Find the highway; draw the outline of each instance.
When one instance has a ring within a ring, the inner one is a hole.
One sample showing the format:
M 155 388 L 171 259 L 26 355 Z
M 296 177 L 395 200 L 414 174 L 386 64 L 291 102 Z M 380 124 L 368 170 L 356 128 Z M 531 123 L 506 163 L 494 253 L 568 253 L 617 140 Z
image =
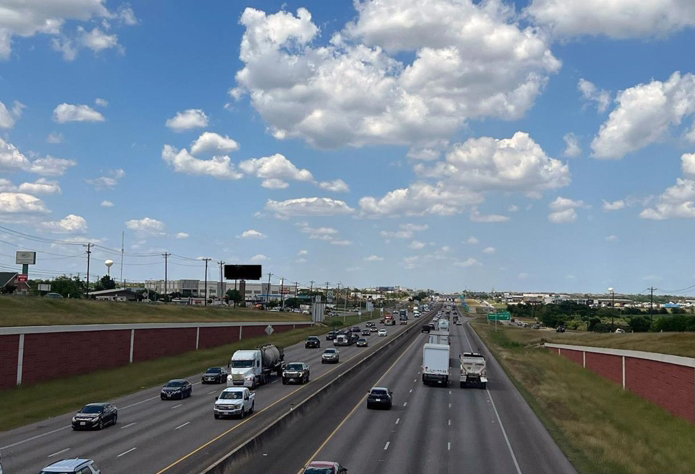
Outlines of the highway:
M 377 472 L 381 474 L 430 473 L 577 474 L 573 467 L 497 363 L 463 318 L 464 325 L 451 327 L 452 382 L 446 387 L 424 386 L 421 380 L 422 347 L 427 335 L 421 334 L 397 360 L 380 371 L 365 372 L 337 395 L 323 402 L 323 408 L 316 411 L 315 416 L 307 417 L 264 448 L 264 452 L 238 467 L 234 472 L 245 473 L 267 472 L 296 474 L 311 460 L 337 461 L 348 468 L 351 473 Z M 477 349 L 487 356 L 489 380 L 487 389 L 474 388 L 460 389 L 458 382 L 458 353 Z M 385 386 L 394 392 L 394 408 L 389 411 L 366 410 L 366 392 L 373 386 Z
M 361 360 L 378 346 L 384 344 L 409 326 L 389 326 L 387 337 L 379 337 L 374 333 L 368 337 L 370 348 L 359 348 L 355 346 L 340 347 L 340 363 L 335 365 L 321 364 L 320 355 L 325 347 L 334 346 L 321 335 L 322 349 L 305 349 L 303 342 L 285 349 L 285 362 L 302 361 L 311 365 L 311 382 L 305 385 L 283 385 L 276 376 L 273 383 L 256 388 L 256 414 L 243 420 L 214 420 L 212 410 L 215 397 L 225 385 L 200 385 L 200 373 L 188 379 L 195 383 L 192 397 L 181 401 L 160 401 L 159 387 L 146 390 L 112 401 L 119 409 L 118 424 L 99 431 L 72 431 L 70 424 L 71 414 L 63 415 L 10 431 L 0 433 L 0 450 L 6 474 L 34 474 L 50 463 L 63 458 L 83 457 L 95 460 L 104 474 L 135 473 L 147 474 L 161 472 L 187 474 L 198 472 L 244 441 L 252 437 L 279 416 Z M 228 364 L 226 359 L 219 364 Z

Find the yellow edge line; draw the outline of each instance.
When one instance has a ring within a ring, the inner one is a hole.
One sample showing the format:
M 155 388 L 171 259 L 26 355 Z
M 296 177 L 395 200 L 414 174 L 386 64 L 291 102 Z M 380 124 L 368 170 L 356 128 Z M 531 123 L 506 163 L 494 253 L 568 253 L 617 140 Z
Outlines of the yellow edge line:
M 157 474 L 161 474 L 182 462 L 206 447 L 232 432 L 255 417 L 251 417 L 243 421 L 192 451 L 156 473 Z M 256 413 L 258 415 L 271 408 L 285 399 L 289 397 L 310 384 L 315 382 L 328 375 L 339 368 L 345 366 L 343 365 L 334 367 L 325 373 L 312 380 L 307 384 L 299 387 Z M 356 358 L 362 354 L 358 353 L 346 360 L 346 363 Z M 368 354 L 365 359 L 371 356 Z M 384 339 L 384 344 L 388 339 Z M 376 345 L 372 347 L 377 347 Z
M 304 466 L 308 465 L 328 443 L 332 438 L 350 417 L 363 403 L 367 395 L 364 395 L 356 405 L 326 439 L 307 461 Z M 396 360 L 379 379 L 375 384 L 377 387 L 385 377 L 419 339 L 417 336 L 415 339 L 401 355 Z M 304 467 L 302 467 L 297 474 L 302 474 L 304 471 Z

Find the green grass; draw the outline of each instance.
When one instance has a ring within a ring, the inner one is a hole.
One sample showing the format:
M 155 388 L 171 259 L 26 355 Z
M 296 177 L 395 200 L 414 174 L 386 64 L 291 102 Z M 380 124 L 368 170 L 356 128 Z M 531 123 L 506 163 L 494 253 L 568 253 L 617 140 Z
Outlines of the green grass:
M 311 327 L 274 334 L 270 336 L 245 340 L 236 343 L 135 364 L 115 369 L 107 370 L 0 391 L 0 428 L 7 430 L 76 410 L 86 403 L 109 400 L 145 389 L 161 385 L 170 379 L 194 375 L 203 371 L 210 366 L 226 366 L 233 352 L 240 349 L 255 347 L 262 343 L 268 342 L 284 347 L 304 340 L 307 336 L 324 333 L 329 329 L 322 327 Z M 88 392 L 83 389 L 89 387 Z
M 546 342 L 560 344 L 581 345 L 662 353 L 690 357 L 695 357 L 695 333 L 634 333 L 620 334 L 585 332 L 574 332 L 556 333 L 555 331 L 537 330 L 512 326 L 509 330 L 509 337 L 524 345 L 538 345 Z
M 572 362 L 536 345 L 537 339 L 528 335 L 521 336 L 518 329 L 499 326 L 497 333 L 480 318 L 472 326 L 485 342 L 539 418 L 580 474 L 616 474 L 691 473 L 695 462 L 695 430 L 691 423 L 673 416 L 658 406 L 622 389 L 619 385 L 604 379 Z
M 116 323 L 200 322 L 253 321 L 308 321 L 311 317 L 299 313 L 269 312 L 244 308 L 214 307 L 198 307 L 129 302 L 120 302 L 30 297 L 2 296 L 0 300 L 0 327 L 15 326 L 56 325 Z

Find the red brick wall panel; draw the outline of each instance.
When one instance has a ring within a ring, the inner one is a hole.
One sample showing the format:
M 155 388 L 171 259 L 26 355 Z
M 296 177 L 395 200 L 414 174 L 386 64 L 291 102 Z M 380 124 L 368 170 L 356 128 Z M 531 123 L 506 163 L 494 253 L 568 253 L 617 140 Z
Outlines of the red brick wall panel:
M 6 335 L 4 336 L 0 336 L 0 389 L 10 388 L 16 385 L 19 341 L 19 335 Z
M 197 328 L 193 327 L 191 328 L 157 329 L 139 329 L 135 331 L 133 362 L 138 362 L 160 358 L 179 354 L 190 351 L 195 350 Z
M 232 343 L 239 340 L 239 326 L 231 326 L 229 327 L 201 327 L 199 337 L 199 349 L 209 348 Z
M 65 332 L 58 333 L 26 334 L 24 341 L 24 351 L 22 384 L 28 384 L 58 378 L 87 373 L 98 370 L 118 367 L 129 364 L 130 330 L 113 331 Z
M 619 356 L 605 354 L 601 354 L 586 352 L 586 368 L 612 381 L 622 385 L 622 358 Z
M 243 326 L 242 333 L 242 339 L 247 339 L 266 336 L 265 330 L 267 325 L 261 326 Z
M 655 361 L 626 357 L 626 388 L 631 391 L 661 406 L 674 415 L 690 420 L 695 422 L 695 372 L 693 368 Z
M 580 365 L 583 365 L 583 353 L 580 351 L 566 349 L 562 349 L 561 351 L 561 355 L 570 360 Z

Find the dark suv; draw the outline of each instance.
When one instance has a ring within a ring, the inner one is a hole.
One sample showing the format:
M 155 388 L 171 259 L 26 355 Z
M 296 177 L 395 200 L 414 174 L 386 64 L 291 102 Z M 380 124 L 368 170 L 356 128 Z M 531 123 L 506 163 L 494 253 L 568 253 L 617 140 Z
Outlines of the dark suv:
M 314 336 L 310 336 L 306 339 L 305 344 L 305 348 L 320 348 L 320 341 L 318 337 Z
M 389 389 L 385 387 L 374 387 L 368 392 L 367 403 L 367 409 L 380 408 L 391 409 L 393 401 L 392 397 L 393 393 Z
M 86 429 L 101 429 L 110 424 L 117 424 L 118 412 L 116 407 L 109 403 L 92 403 L 85 406 L 72 417 L 72 426 L 73 430 Z
M 310 366 L 303 362 L 291 362 L 286 365 L 285 369 L 282 374 L 282 383 L 285 384 L 292 382 L 297 382 L 301 384 L 309 382 L 310 376 Z
M 337 331 L 333 330 L 330 330 L 326 335 L 326 340 L 333 340 L 337 334 Z
M 202 384 L 211 383 L 226 383 L 227 379 L 228 373 L 226 369 L 221 367 L 211 367 L 206 370 L 202 377 L 201 382 Z

